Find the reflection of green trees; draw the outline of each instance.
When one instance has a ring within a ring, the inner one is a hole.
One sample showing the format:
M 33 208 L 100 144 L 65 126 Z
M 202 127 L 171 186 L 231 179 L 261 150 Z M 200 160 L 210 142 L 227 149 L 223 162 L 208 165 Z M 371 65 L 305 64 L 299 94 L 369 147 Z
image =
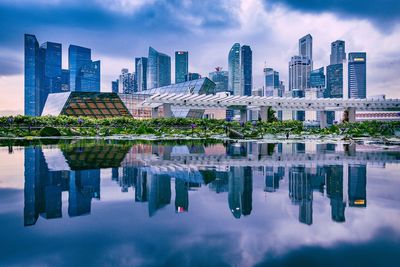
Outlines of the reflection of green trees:
M 244 124 L 237 122 L 229 122 L 224 120 L 204 119 L 171 118 L 145 119 L 141 120 L 127 117 L 119 117 L 100 119 L 85 117 L 80 118 L 68 116 L 47 116 L 41 117 L 19 116 L 13 117 L 0 117 L 0 137 L 14 137 L 39 136 L 42 129 L 46 127 L 54 127 L 60 132 L 61 136 L 100 136 L 123 135 L 141 135 L 152 134 L 158 136 L 183 135 L 203 138 L 207 138 L 213 135 L 223 135 L 231 129 L 240 133 L 246 138 L 259 138 L 266 134 L 284 134 L 288 132 L 291 134 L 342 134 L 355 137 L 360 136 L 389 136 L 394 135 L 395 131 L 400 129 L 400 122 L 383 122 L 373 121 L 354 123 L 345 123 L 333 126 L 323 129 L 305 129 L 301 121 L 274 121 L 266 122 L 258 121 L 248 122 Z

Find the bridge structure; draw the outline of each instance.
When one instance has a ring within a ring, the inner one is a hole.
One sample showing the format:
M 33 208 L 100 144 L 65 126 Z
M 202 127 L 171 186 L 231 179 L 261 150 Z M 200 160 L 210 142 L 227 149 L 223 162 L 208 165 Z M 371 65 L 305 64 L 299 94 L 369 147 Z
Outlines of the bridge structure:
M 293 110 L 316 111 L 320 112 L 321 128 L 327 127 L 327 111 L 344 111 L 344 121 L 355 122 L 356 116 L 356 111 L 400 111 L 400 99 L 354 99 L 332 98 L 304 98 L 282 97 L 241 96 L 236 96 L 223 93 L 219 93 L 214 95 L 196 94 L 157 93 L 145 99 L 140 106 L 151 108 L 153 117 L 158 117 L 158 110 L 162 105 L 164 112 L 164 117 L 172 117 L 171 106 L 189 107 L 192 109 L 227 109 L 240 110 L 240 118 L 244 123 L 247 119 L 247 110 L 260 110 L 260 120 L 268 120 L 268 109 L 281 110 Z

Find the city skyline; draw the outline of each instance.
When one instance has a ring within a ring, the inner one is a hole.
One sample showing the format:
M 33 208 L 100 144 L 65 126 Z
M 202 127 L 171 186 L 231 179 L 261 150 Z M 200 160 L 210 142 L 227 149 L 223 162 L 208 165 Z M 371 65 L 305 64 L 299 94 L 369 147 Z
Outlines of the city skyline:
M 173 58 L 174 51 L 189 51 L 190 55 L 189 70 L 205 76 L 217 66 L 221 66 L 228 71 L 227 58 L 230 46 L 236 42 L 249 45 L 253 52 L 253 90 L 262 87 L 264 63 L 279 72 L 282 80 L 288 85 L 287 63 L 292 55 L 298 55 L 298 39 L 309 33 L 313 36 L 313 64 L 315 69 L 329 65 L 331 43 L 338 39 L 346 42 L 346 52 L 367 52 L 368 56 L 367 74 L 368 96 L 384 93 L 391 98 L 399 97 L 400 93 L 396 88 L 400 78 L 395 74 L 399 68 L 397 43 L 400 38 L 397 16 L 389 14 L 380 22 L 380 12 L 370 14 L 362 8 L 354 12 L 342 6 L 336 13 L 327 13 L 323 6 L 318 6 L 319 10 L 294 6 L 290 0 L 278 5 L 273 1 L 253 1 L 234 2 L 229 7 L 223 2 L 217 2 L 215 11 L 210 14 L 197 15 L 198 23 L 191 21 L 186 17 L 170 17 L 150 18 L 150 22 L 141 24 L 136 20 L 152 13 L 158 14 L 160 8 L 170 3 L 153 3 L 141 2 L 135 5 L 125 1 L 114 1 L 110 9 L 101 5 L 93 10 L 93 13 L 99 12 L 104 16 L 97 22 L 92 24 L 75 16 L 69 25 L 63 17 L 64 13 L 60 14 L 58 21 L 55 15 L 49 17 L 50 23 L 44 24 L 40 20 L 29 26 L 23 20 L 10 26 L 11 19 L 2 22 L 4 27 L 11 30 L 0 42 L 0 60 L 2 67 L 0 71 L 0 84 L 6 96 L 13 96 L 0 101 L 0 112 L 11 111 L 23 113 L 23 33 L 34 33 L 39 40 L 59 43 L 63 45 L 62 69 L 67 69 L 66 50 L 69 44 L 73 44 L 91 48 L 94 58 L 102 61 L 101 91 L 111 91 L 111 81 L 118 77 L 122 67 L 134 71 L 134 57 L 146 56 L 148 47 L 152 46 Z M 64 4 L 65 13 L 76 11 L 78 7 L 74 1 L 68 4 L 60 2 L 40 1 L 37 5 L 40 12 L 61 10 L 60 4 Z M 21 1 L 13 4 L 7 1 L 0 5 L 2 12 L 7 11 L 11 14 L 22 13 L 34 4 L 29 1 Z M 115 18 L 115 26 L 125 21 L 129 22 L 136 21 L 137 25 L 123 35 L 116 27 L 105 26 L 104 20 Z M 176 3 L 176 8 L 180 7 L 187 11 L 200 4 L 192 3 L 185 5 Z M 206 2 L 198 8 L 204 11 L 210 7 L 210 3 Z M 219 19 L 217 15 L 227 18 L 233 18 L 229 23 Z M 204 42 L 206 35 L 213 35 L 213 41 Z M 182 34 L 188 37 L 183 43 L 177 36 Z M 175 22 L 187 20 L 189 24 L 179 25 Z M 393 10 L 399 10 L 399 4 L 393 2 Z M 174 82 L 174 64 L 172 64 L 171 79 Z M 87 5 L 82 5 L 81 12 L 87 12 Z M 164 20 L 171 22 L 164 25 L 156 24 Z M 151 25 L 155 30 L 151 32 L 146 32 Z M 236 19 L 231 16 L 236 13 L 240 14 Z M 335 24 L 328 30 L 324 26 Z M 87 32 L 100 34 L 88 35 Z M 79 26 L 77 30 L 71 24 Z M 120 17 L 115 16 L 122 13 Z

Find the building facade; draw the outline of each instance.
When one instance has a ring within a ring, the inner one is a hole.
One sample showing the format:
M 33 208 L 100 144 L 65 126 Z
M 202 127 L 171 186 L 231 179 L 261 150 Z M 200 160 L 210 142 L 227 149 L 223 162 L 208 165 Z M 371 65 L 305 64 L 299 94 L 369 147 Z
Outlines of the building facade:
M 309 34 L 307 34 L 307 35 L 299 39 L 299 55 L 305 57 L 306 57 L 310 60 L 311 64 L 311 70 L 312 68 L 312 62 L 313 58 L 312 55 L 313 51 L 312 46 L 312 36 Z
M 82 65 L 77 74 L 76 79 L 76 87 L 78 90 L 75 91 L 84 92 L 100 92 L 100 61 L 90 61 L 92 62 Z
M 309 58 L 302 56 L 293 56 L 290 61 L 289 64 L 289 91 L 291 91 L 295 89 L 306 90 L 304 89 L 310 88 L 310 81 L 311 65 L 311 61 Z
M 232 47 L 229 53 L 228 60 L 228 73 L 229 77 L 228 82 L 228 90 L 234 95 L 243 95 L 243 93 L 241 90 L 241 82 L 240 51 L 240 45 L 239 43 L 235 43 Z
M 111 82 L 111 86 L 113 94 L 114 93 L 118 93 L 119 91 L 119 81 L 118 79 L 116 80 Z
M 147 63 L 148 61 L 146 57 L 140 57 L 142 58 L 137 58 L 136 65 L 135 73 L 135 77 L 137 89 L 138 92 L 142 91 L 147 89 Z
M 40 116 L 41 112 L 40 101 L 40 82 L 39 77 L 40 77 L 39 54 L 39 45 L 35 35 L 25 34 L 24 39 L 24 114 L 31 116 Z
M 40 50 L 43 69 L 43 75 L 42 80 L 44 88 L 44 92 L 53 93 L 61 92 L 62 60 L 62 46 L 60 43 L 46 42 L 40 46 Z
M 278 72 L 271 68 L 264 68 L 264 89 L 263 96 L 282 96 L 282 92 L 280 92 L 280 87 L 279 72 Z
M 70 91 L 81 91 L 79 90 L 81 89 L 76 87 L 76 79 L 81 67 L 86 64 L 92 63 L 91 62 L 91 49 L 74 45 L 70 45 L 68 51 L 68 58 L 69 62 L 68 62 L 70 74 Z
M 159 87 L 166 86 L 171 84 L 171 60 L 169 56 L 165 54 L 159 52 L 153 48 L 149 47 L 148 59 L 147 64 L 147 89 L 157 88 Z
M 120 93 L 127 94 L 132 94 L 134 91 L 134 86 L 135 76 L 132 72 L 131 74 L 128 69 L 125 68 L 121 70 L 121 73 L 118 80 L 119 80 L 119 83 L 118 88 Z
M 252 88 L 252 51 L 249 45 L 243 45 L 241 48 L 241 89 L 242 95 L 251 96 Z
M 209 74 L 209 78 L 216 84 L 215 91 L 216 93 L 221 92 L 228 92 L 228 80 L 229 78 L 228 71 L 224 71 L 223 72 L 222 67 L 216 67 L 214 72 L 210 72 Z
M 61 81 L 61 90 L 62 92 L 66 92 L 70 91 L 69 81 L 69 77 L 70 75 L 69 70 L 64 69 L 62 70 Z
M 189 71 L 189 73 L 185 75 L 185 80 L 183 81 L 189 81 L 196 80 L 201 78 L 201 75 L 198 73 L 190 73 Z
M 185 76 L 189 74 L 188 66 L 189 68 L 188 59 L 189 61 L 188 55 L 188 51 L 176 51 L 175 54 L 175 83 L 179 83 L 187 81 L 185 80 Z
M 355 52 L 349 53 L 348 68 L 348 98 L 359 98 L 361 99 L 366 98 L 366 52 Z
M 345 43 L 345 41 L 339 40 L 336 41 L 331 43 L 331 47 L 330 64 L 339 64 L 343 63 L 344 60 L 346 60 Z

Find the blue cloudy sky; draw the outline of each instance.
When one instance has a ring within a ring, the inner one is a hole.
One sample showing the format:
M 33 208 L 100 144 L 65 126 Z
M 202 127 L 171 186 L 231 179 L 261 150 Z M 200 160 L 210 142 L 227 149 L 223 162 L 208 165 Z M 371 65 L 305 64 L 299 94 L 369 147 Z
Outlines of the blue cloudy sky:
M 280 0 L 120 0 L 0 0 L 0 88 L 2 97 L 0 99 L 0 114 L 10 114 L 23 111 L 23 33 L 31 33 L 36 35 L 40 43 L 47 41 L 60 42 L 63 46 L 63 67 L 67 68 L 67 50 L 70 43 L 92 48 L 93 59 L 100 59 L 102 70 L 102 91 L 110 91 L 110 81 L 117 77 L 121 69 L 126 67 L 132 70 L 134 57 L 147 55 L 148 46 L 152 45 L 155 49 L 173 56 L 175 50 L 188 50 L 190 54 L 190 71 L 206 75 L 218 65 L 227 70 L 227 55 L 232 44 L 236 42 L 250 45 L 253 50 L 253 66 L 254 84 L 256 88 L 262 86 L 262 70 L 264 65 L 277 69 L 287 84 L 288 62 L 291 56 L 297 54 L 298 39 L 308 33 L 312 34 L 314 41 L 314 68 L 329 65 L 330 43 L 338 39 L 346 40 L 346 51 L 366 51 L 368 59 L 367 72 L 368 78 L 368 95 L 385 94 L 389 97 L 400 97 L 400 1 L 396 0 Z

